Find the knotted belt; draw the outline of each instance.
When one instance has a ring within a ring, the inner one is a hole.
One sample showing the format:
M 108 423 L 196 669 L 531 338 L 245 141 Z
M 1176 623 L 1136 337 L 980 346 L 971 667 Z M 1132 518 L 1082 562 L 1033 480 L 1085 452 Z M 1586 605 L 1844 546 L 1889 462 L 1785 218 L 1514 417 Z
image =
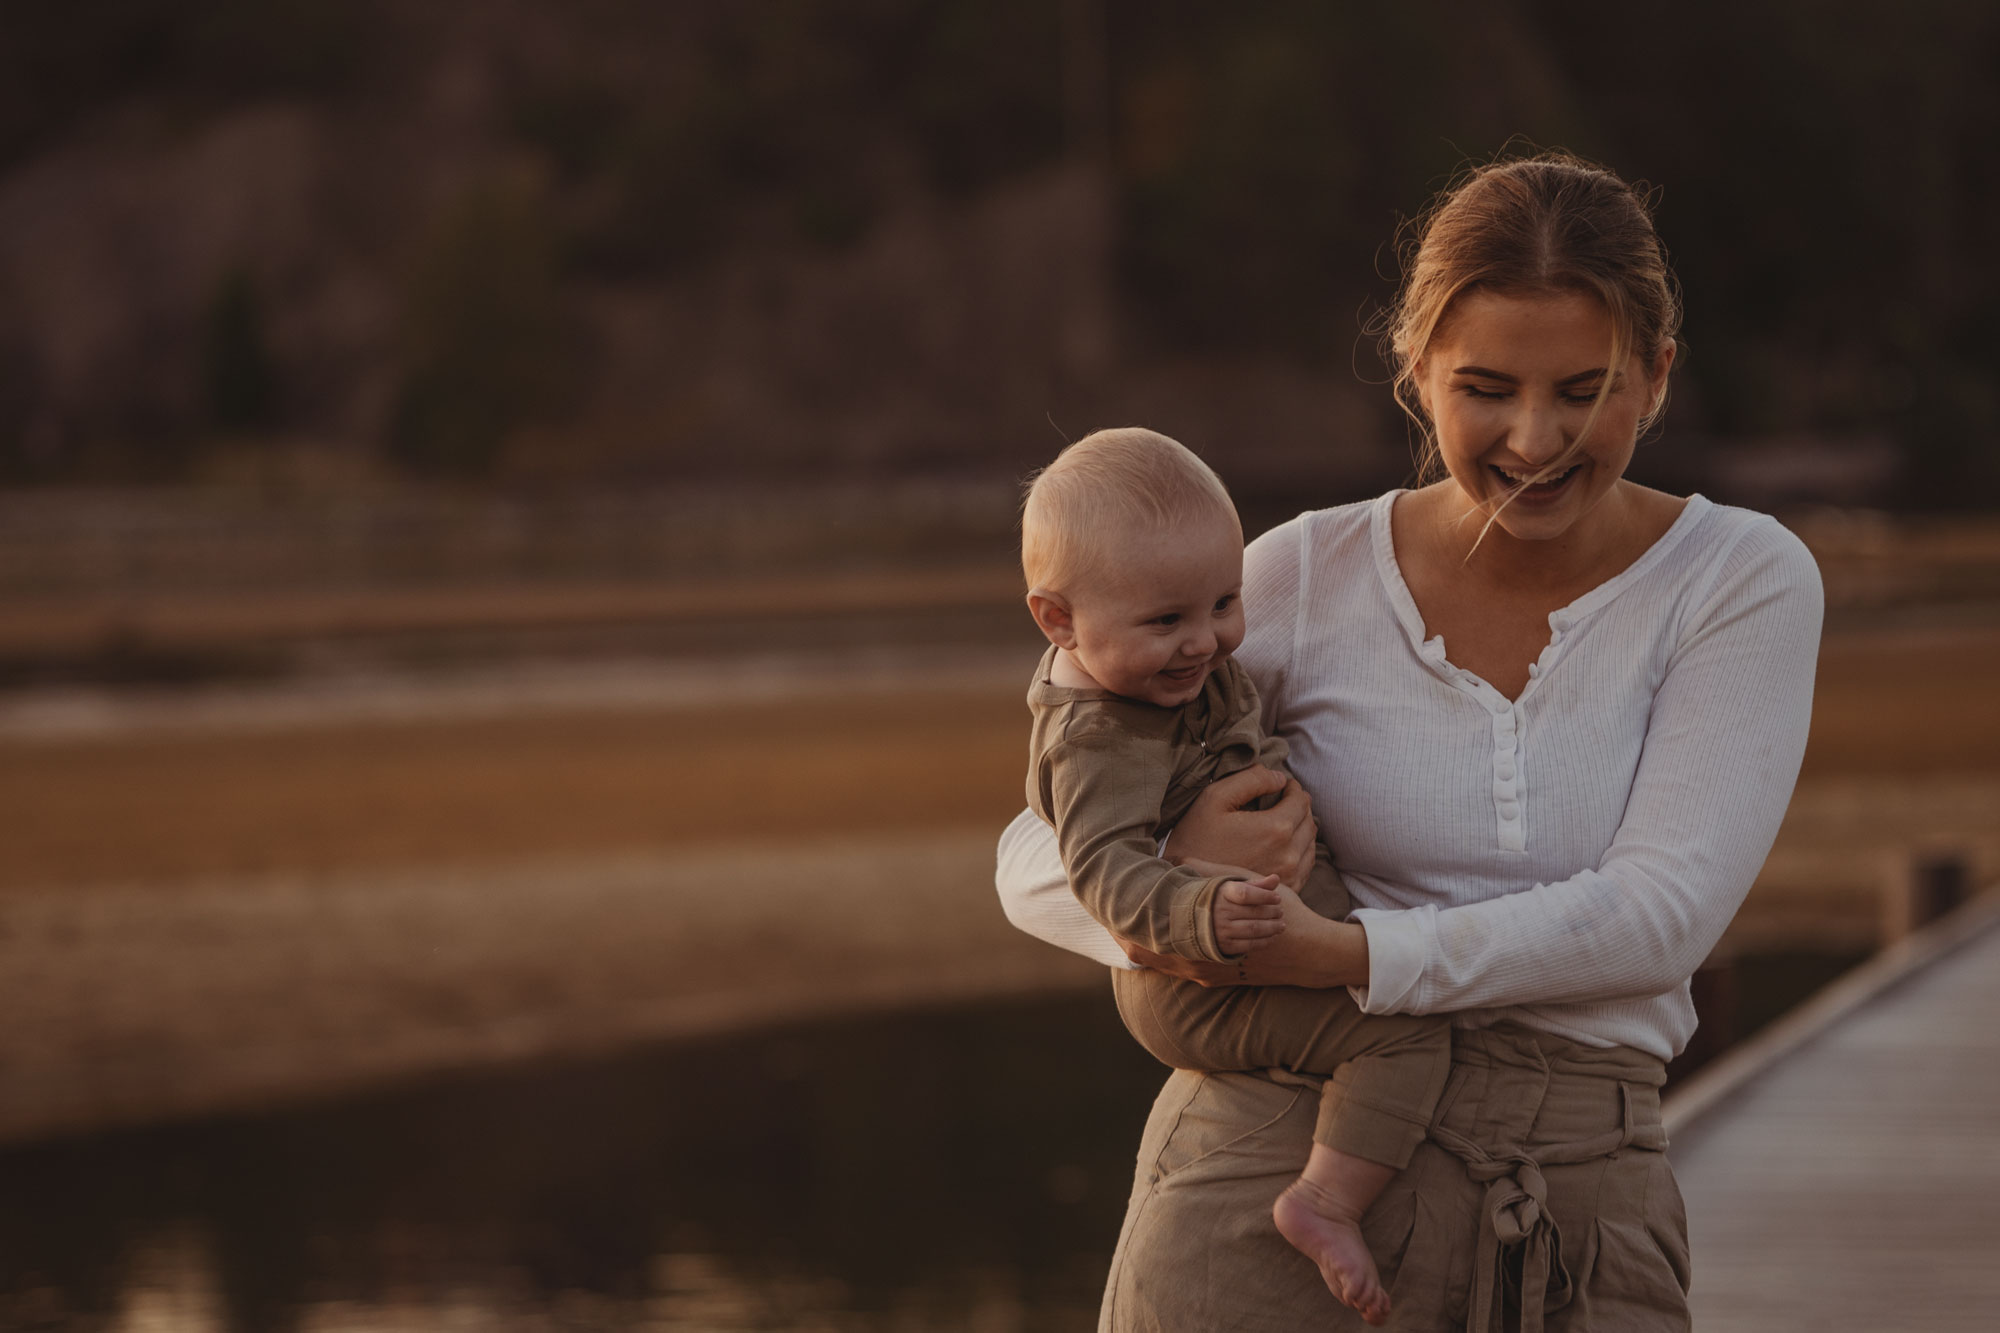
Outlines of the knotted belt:
M 1642 1122 L 1634 1113 L 1634 1083 L 1619 1079 L 1622 1113 L 1619 1127 L 1578 1141 L 1491 1150 L 1434 1120 L 1429 1138 L 1464 1162 L 1471 1180 L 1486 1184 L 1465 1333 L 1491 1333 L 1504 1327 L 1503 1279 L 1513 1278 L 1507 1261 L 1518 1256 L 1519 1333 L 1543 1333 L 1545 1313 L 1565 1307 L 1574 1296 L 1574 1282 L 1563 1261 L 1560 1228 L 1548 1209 L 1544 1166 L 1576 1164 L 1604 1157 L 1627 1146 L 1662 1151 L 1667 1143 L 1664 1129 L 1654 1117 Z

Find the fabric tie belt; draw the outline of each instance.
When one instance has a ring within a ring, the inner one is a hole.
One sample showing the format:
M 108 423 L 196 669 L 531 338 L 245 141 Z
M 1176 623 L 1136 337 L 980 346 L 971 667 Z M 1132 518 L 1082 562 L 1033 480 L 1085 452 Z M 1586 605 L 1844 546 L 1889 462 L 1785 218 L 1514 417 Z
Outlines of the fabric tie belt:
M 1545 1313 L 1567 1306 L 1574 1294 L 1574 1282 L 1563 1262 L 1560 1229 L 1547 1207 L 1547 1185 L 1541 1168 L 1596 1160 L 1628 1147 L 1663 1151 L 1668 1140 L 1657 1118 L 1635 1116 L 1634 1084 L 1620 1079 L 1621 1123 L 1617 1128 L 1573 1142 L 1538 1145 L 1531 1149 L 1513 1145 L 1494 1152 L 1434 1120 L 1428 1133 L 1434 1142 L 1463 1161 L 1472 1180 L 1487 1184 L 1465 1333 L 1491 1333 L 1504 1327 L 1503 1276 L 1511 1285 L 1515 1274 L 1508 1261 L 1518 1260 L 1519 1333 L 1543 1333 Z

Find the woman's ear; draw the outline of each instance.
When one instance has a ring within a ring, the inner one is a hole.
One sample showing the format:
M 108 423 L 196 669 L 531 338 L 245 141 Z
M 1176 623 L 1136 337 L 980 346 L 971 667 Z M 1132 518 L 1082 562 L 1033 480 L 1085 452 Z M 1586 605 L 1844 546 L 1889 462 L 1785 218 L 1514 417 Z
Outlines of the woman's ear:
M 1650 415 L 1658 410 L 1665 394 L 1668 377 L 1677 353 L 1677 341 L 1670 339 L 1660 348 L 1649 368 L 1649 387 L 1646 414 Z
M 1073 649 L 1077 640 L 1070 604 L 1058 594 L 1038 588 L 1029 590 L 1026 596 L 1027 604 L 1036 623 L 1050 642 L 1059 648 Z
M 1410 392 L 1415 401 L 1418 410 L 1427 421 L 1434 421 L 1435 417 L 1430 408 L 1426 379 L 1427 369 L 1427 362 L 1420 356 L 1411 367 L 1411 376 L 1408 382 Z

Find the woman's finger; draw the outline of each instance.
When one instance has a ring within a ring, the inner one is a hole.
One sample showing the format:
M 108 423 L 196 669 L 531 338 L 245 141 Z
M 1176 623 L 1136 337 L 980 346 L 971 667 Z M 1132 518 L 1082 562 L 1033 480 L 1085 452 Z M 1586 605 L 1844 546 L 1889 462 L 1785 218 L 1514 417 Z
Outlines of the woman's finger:
M 1310 804 L 1296 784 L 1270 769 L 1246 779 L 1236 773 L 1207 787 L 1183 816 L 1167 842 L 1166 857 L 1184 864 L 1194 858 L 1245 866 L 1282 876 L 1293 873 L 1299 856 L 1293 846 L 1300 824 L 1310 820 Z M 1289 785 L 1292 789 L 1270 810 L 1245 809 L 1236 802 L 1283 790 Z
M 1123 937 L 1114 936 L 1114 938 L 1129 960 L 1141 966 L 1151 967 L 1153 962 L 1161 957 L 1133 941 Z
M 1309 819 L 1293 832 L 1289 848 L 1294 857 L 1294 863 L 1301 868 L 1297 872 L 1300 876 L 1298 883 L 1302 886 L 1310 871 L 1317 854 L 1318 829 L 1315 821 Z
M 1131 960 L 1148 968 L 1205 986 L 1241 984 L 1239 969 L 1233 964 L 1208 963 L 1157 954 L 1132 941 L 1120 938 L 1118 942 Z
M 1310 796 L 1296 779 L 1288 778 L 1283 787 L 1283 796 L 1271 808 L 1272 813 L 1281 813 L 1291 820 L 1302 822 L 1311 821 L 1311 807 Z
M 1263 884 L 1273 881 L 1274 877 L 1257 875 L 1245 867 L 1190 856 L 1178 863 L 1202 875 L 1230 880 L 1241 880 Z
M 1297 783 L 1282 772 L 1256 763 L 1237 772 L 1213 781 L 1208 790 L 1225 809 L 1241 809 L 1289 785 L 1296 787 Z

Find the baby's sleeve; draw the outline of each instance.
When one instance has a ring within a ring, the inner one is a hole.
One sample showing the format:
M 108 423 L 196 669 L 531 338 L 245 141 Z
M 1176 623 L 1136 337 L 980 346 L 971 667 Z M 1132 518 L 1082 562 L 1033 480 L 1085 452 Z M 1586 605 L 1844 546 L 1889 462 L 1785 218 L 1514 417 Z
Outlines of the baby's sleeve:
M 1075 894 L 1086 910 L 1113 934 L 1158 953 L 1205 961 L 1227 961 L 1214 936 L 1214 896 L 1226 879 L 1174 865 L 1158 855 L 1155 839 L 1169 773 L 1156 746 L 1102 732 L 1063 740 L 1044 756 L 1043 779 L 1059 847 Z
M 1127 957 L 1111 933 L 1085 911 L 1071 890 L 1052 828 L 1031 811 L 1023 809 L 1001 834 L 996 853 L 995 883 L 1004 914 L 1015 927 L 1043 941 L 1113 968 L 1134 969 L 1138 966 Z

